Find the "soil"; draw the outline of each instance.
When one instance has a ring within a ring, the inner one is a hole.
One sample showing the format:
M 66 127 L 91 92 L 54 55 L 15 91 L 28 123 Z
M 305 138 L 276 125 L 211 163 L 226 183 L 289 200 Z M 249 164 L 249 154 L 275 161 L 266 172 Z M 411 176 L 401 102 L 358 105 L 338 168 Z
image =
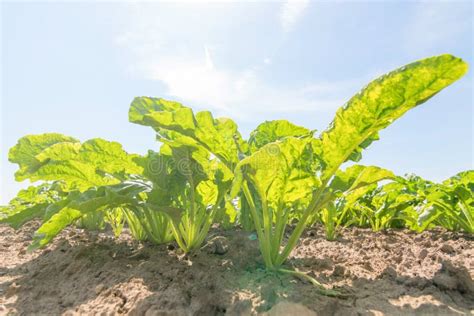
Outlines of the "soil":
M 143 245 L 133 242 L 127 233 L 116 239 L 109 233 L 94 234 L 75 228 L 68 228 L 47 248 L 29 253 L 26 249 L 38 224 L 33 222 L 16 231 L 0 225 L 0 314 L 42 315 L 113 314 L 148 315 L 370 315 L 474 315 L 474 236 L 437 230 L 416 234 L 403 230 L 376 232 L 357 228 L 345 229 L 338 241 L 325 241 L 323 230 L 318 228 L 307 230 L 288 262 L 288 268 L 295 268 L 314 277 L 327 287 L 339 290 L 344 297 L 329 297 L 319 294 L 311 284 L 288 275 L 265 272 L 254 234 L 242 231 L 211 230 L 206 246 L 193 255 L 185 256 L 173 245 Z

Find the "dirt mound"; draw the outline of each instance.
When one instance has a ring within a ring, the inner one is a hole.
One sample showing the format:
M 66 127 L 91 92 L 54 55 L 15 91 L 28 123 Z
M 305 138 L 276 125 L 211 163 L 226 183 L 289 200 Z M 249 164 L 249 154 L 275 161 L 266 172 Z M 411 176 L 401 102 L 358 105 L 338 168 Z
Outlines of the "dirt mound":
M 153 246 L 134 243 L 126 233 L 117 240 L 107 233 L 93 234 L 74 228 L 68 229 L 48 248 L 30 253 L 24 252 L 37 225 L 33 223 L 16 232 L 6 226 L 0 226 L 0 313 L 23 314 L 67 315 L 96 313 L 142 315 L 247 315 L 261 313 L 268 315 L 382 315 L 456 315 L 469 314 L 474 308 L 474 256 L 472 236 L 438 230 L 417 235 L 407 231 L 372 232 L 368 230 L 352 228 L 344 230 L 343 237 L 333 242 L 325 241 L 322 228 L 308 230 L 292 255 L 289 266 L 308 273 L 329 287 L 336 288 L 347 294 L 347 298 L 332 298 L 319 295 L 312 285 L 285 275 L 265 272 L 254 235 L 241 231 L 211 231 L 207 244 L 200 252 L 186 257 L 173 245 Z

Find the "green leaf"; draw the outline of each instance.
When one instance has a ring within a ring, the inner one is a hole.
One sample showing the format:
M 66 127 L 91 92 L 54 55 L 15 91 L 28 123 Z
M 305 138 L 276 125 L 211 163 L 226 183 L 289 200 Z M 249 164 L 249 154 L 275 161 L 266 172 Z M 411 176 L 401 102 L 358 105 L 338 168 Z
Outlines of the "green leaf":
M 415 228 L 420 232 L 424 230 L 443 214 L 443 210 L 439 206 L 429 203 L 427 204 L 421 204 L 416 206 L 416 212 L 420 214 L 419 215 L 416 223 L 417 223 L 418 227 Z
M 374 166 L 353 165 L 355 166 L 348 167 L 345 171 L 338 170 L 330 185 L 330 189 L 334 192 L 340 192 L 353 191 L 365 186 L 367 186 L 378 182 L 382 180 L 393 179 L 396 177 L 391 171 Z
M 72 190 L 77 189 L 82 191 L 94 186 L 117 183 L 118 181 L 112 178 L 99 175 L 93 165 L 86 162 L 77 161 L 73 160 L 55 161 L 50 160 L 49 162 L 45 164 L 35 172 L 28 177 L 32 182 L 41 180 L 45 181 L 58 180 L 65 182 L 67 184 L 68 190 Z
M 76 191 L 70 193 L 67 198 L 49 206 L 47 212 L 49 212 L 47 219 L 36 232 L 29 250 L 42 247 L 48 243 L 66 227 L 72 224 L 77 220 L 86 214 L 107 210 L 111 210 L 115 208 L 139 203 L 141 194 L 151 192 L 151 186 L 149 182 L 138 180 L 132 181 L 125 181 L 119 184 L 107 186 L 95 187 L 81 193 Z
M 320 135 L 322 142 L 322 159 L 325 165 L 322 177 L 323 181 L 328 181 L 338 169 L 340 165 L 349 159 L 357 161 L 361 157 L 360 152 L 374 140 L 378 139 L 378 132 L 385 128 L 409 110 L 426 101 L 444 88 L 460 78 L 465 74 L 468 68 L 467 64 L 460 59 L 450 55 L 440 55 L 415 62 L 382 76 L 370 83 L 360 92 L 350 99 L 346 105 L 338 110 L 330 128 Z
M 20 170 L 15 174 L 18 181 L 28 179 L 35 181 L 63 181 L 70 190 L 76 189 L 83 190 L 96 186 L 118 183 L 123 174 L 141 174 L 143 169 L 133 161 L 136 157 L 125 152 L 119 143 L 107 141 L 100 139 L 92 139 L 82 144 L 76 141 L 64 141 L 68 139 L 65 135 L 62 142 L 52 143 L 50 134 L 24 136 L 10 152 L 10 161 L 20 164 Z M 24 145 L 34 143 L 35 147 Z M 59 134 L 55 134 L 57 139 Z
M 196 188 L 196 193 L 198 198 L 198 202 L 202 204 L 202 205 L 206 207 L 214 205 L 218 200 L 218 187 L 213 181 L 209 180 L 205 181 L 203 181 L 198 184 Z
M 10 201 L 10 205 L 19 206 L 28 206 L 41 203 L 50 202 L 56 201 L 63 193 L 61 184 L 56 182 L 51 183 L 44 183 L 39 185 L 33 186 L 29 186 L 28 188 L 20 190 L 15 198 Z
M 5 223 L 16 229 L 18 228 L 26 222 L 34 219 L 43 217 L 48 206 L 49 205 L 63 198 L 64 194 L 62 191 L 61 186 L 56 183 L 45 183 L 37 186 L 31 186 L 18 192 L 17 196 L 11 200 L 7 206 L 2 207 L 4 215 L 0 220 L 0 223 Z
M 315 131 L 310 131 L 309 129 L 294 124 L 286 120 L 275 120 L 273 121 L 266 121 L 258 126 L 250 135 L 249 141 L 250 151 L 254 152 L 265 145 L 279 140 L 282 140 L 287 137 L 300 137 L 307 136 L 311 137 Z
M 42 217 L 48 204 L 37 204 L 32 206 L 27 207 L 4 218 L 0 218 L 0 223 L 4 223 L 10 226 L 15 229 L 17 229 L 27 222 L 33 219 Z
M 268 144 L 240 162 L 236 168 L 236 180 L 233 185 L 232 192 L 235 195 L 239 190 L 238 186 L 240 186 L 243 179 L 249 180 L 254 186 L 261 197 L 266 199 L 269 205 L 275 209 L 282 205 L 289 205 L 297 202 L 308 203 L 311 198 L 312 191 L 320 184 L 311 167 L 312 152 L 310 139 L 302 139 L 289 137 L 284 140 Z
M 48 221 L 44 222 L 41 226 L 35 233 L 32 244 L 28 248 L 29 250 L 33 250 L 44 246 L 48 243 L 58 234 L 66 227 L 71 224 L 82 216 L 81 212 L 77 210 L 69 208 L 63 208 L 57 213 L 52 216 Z
M 145 116 L 158 111 L 172 111 L 184 108 L 180 103 L 159 98 L 143 97 L 136 97 L 132 102 L 131 106 L 129 110 L 129 121 L 137 124 L 146 125 L 144 120 Z
M 35 157 L 36 155 L 40 153 L 45 149 L 55 144 L 66 142 L 69 143 L 75 143 L 79 142 L 77 139 L 59 134 L 55 133 L 46 133 L 48 134 L 30 135 L 20 138 L 15 146 L 10 149 L 8 158 L 11 163 L 16 163 L 20 166 L 20 170 L 17 171 L 15 175 L 18 181 L 25 179 L 23 175 L 26 171 L 26 169 L 33 169 L 37 166 L 38 162 Z
M 197 146 L 201 146 L 212 153 L 225 163 L 231 170 L 239 160 L 239 152 L 246 150 L 247 144 L 243 141 L 241 136 L 237 129 L 235 122 L 227 118 L 222 118 L 214 119 L 211 113 L 207 111 L 198 112 L 195 116 L 190 108 L 185 107 L 178 103 L 158 98 L 138 97 L 132 102 L 129 114 L 129 118 L 130 122 L 152 127 L 158 134 L 160 139 L 165 139 L 189 145 L 193 143 Z
M 462 172 L 461 172 L 443 182 L 444 185 L 455 185 L 459 184 L 465 186 L 471 190 L 472 191 L 474 191 L 474 170 L 467 170 Z
M 236 208 L 231 201 L 226 200 L 223 204 L 219 211 L 219 212 L 216 216 L 216 222 L 218 222 L 222 228 L 227 230 L 233 227 L 237 219 L 238 212 Z
M 373 166 L 354 165 L 354 166 L 349 167 L 344 171 L 339 170 L 329 185 L 329 189 L 334 196 L 339 198 L 337 205 L 339 216 L 345 216 L 345 213 L 356 205 L 362 197 L 370 192 L 373 192 L 377 187 L 378 182 L 383 180 L 394 179 L 395 175 L 391 171 L 381 168 Z M 337 220 L 340 222 L 344 219 L 342 217 Z

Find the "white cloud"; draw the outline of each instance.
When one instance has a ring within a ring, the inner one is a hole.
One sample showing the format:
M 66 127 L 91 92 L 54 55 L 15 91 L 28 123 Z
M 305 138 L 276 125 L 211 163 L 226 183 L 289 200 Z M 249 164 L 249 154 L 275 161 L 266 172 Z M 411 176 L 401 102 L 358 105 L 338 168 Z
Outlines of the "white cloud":
M 200 58 L 185 58 L 169 56 L 165 56 L 154 62 L 145 61 L 134 66 L 133 72 L 147 79 L 160 81 L 166 85 L 168 96 L 213 110 L 219 115 L 223 115 L 245 119 L 255 119 L 256 115 L 263 115 L 267 113 L 282 113 L 331 111 L 343 104 L 344 98 L 348 96 L 347 92 L 351 93 L 355 84 L 351 82 L 340 82 L 308 83 L 296 88 L 273 86 L 260 78 L 259 67 L 247 68 L 240 71 L 234 71 L 217 68 L 214 64 L 211 52 L 208 47 L 203 47 L 203 52 Z
M 286 0 L 282 6 L 280 14 L 280 22 L 284 31 L 287 32 L 291 31 L 293 27 L 302 16 L 309 3 L 309 0 Z
M 213 16 L 206 16 L 207 29 L 199 29 L 185 23 L 170 24 L 166 19 L 173 21 L 175 17 L 168 13 L 161 17 L 159 12 L 137 5 L 134 11 L 128 11 L 129 24 L 126 30 L 116 38 L 116 43 L 131 56 L 129 68 L 133 77 L 159 81 L 166 87 L 164 97 L 172 98 L 200 108 L 209 109 L 219 116 L 224 115 L 243 120 L 258 121 L 276 113 L 286 116 L 300 112 L 332 112 L 354 93 L 356 88 L 360 87 L 360 81 L 328 82 L 308 82 L 295 86 L 277 84 L 264 78 L 264 74 L 276 64 L 268 55 L 252 64 L 236 69 L 233 61 L 228 59 L 220 42 L 213 41 L 214 36 L 222 27 L 226 19 L 220 15 L 220 20 L 213 21 Z M 286 19 L 288 28 L 302 12 L 303 5 L 299 10 L 286 8 Z M 189 40 L 192 32 L 193 40 Z

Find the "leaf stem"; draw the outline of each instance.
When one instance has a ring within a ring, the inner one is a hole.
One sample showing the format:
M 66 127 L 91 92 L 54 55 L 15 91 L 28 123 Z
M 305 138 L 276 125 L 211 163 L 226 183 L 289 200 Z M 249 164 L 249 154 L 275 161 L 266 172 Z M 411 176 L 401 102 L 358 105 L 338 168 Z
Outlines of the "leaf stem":
M 300 271 L 295 270 L 291 270 L 280 268 L 276 271 L 283 273 L 289 274 L 304 280 L 308 281 L 317 288 L 318 292 L 323 295 L 334 297 L 341 296 L 341 293 L 335 290 L 329 289 L 327 289 L 320 283 L 314 278 Z
M 242 184 L 242 189 L 246 198 L 246 199 L 249 204 L 252 217 L 253 217 L 256 230 L 261 250 L 265 264 L 268 269 L 273 269 L 273 263 L 271 259 L 270 245 L 266 243 L 262 229 L 263 229 L 260 219 L 257 212 L 256 207 L 247 183 L 245 179 Z

